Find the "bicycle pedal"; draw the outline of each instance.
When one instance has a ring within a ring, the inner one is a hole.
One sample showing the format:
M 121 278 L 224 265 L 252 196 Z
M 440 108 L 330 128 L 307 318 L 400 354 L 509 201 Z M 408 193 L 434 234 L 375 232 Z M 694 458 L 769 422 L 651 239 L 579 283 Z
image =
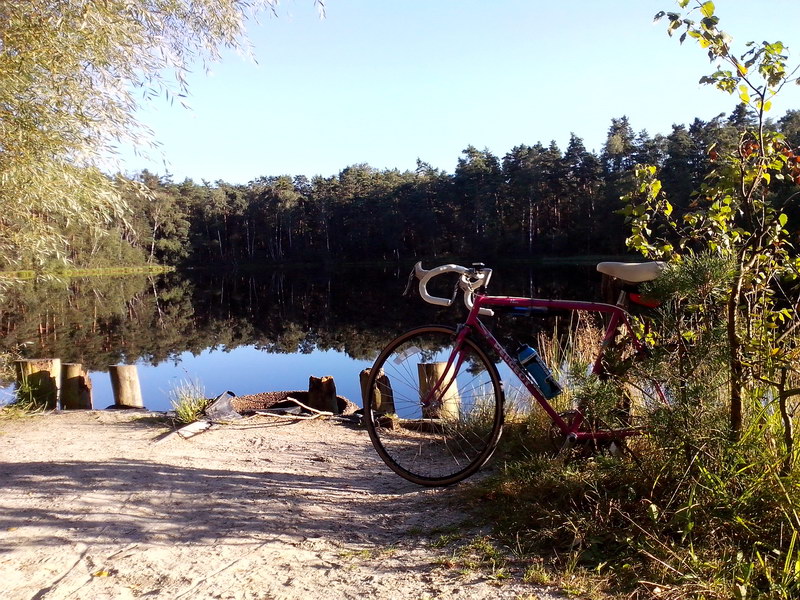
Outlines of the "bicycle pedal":
M 571 434 L 566 436 L 562 445 L 559 451 L 559 455 L 560 454 L 573 448 L 576 444 L 578 437 L 573 434 Z

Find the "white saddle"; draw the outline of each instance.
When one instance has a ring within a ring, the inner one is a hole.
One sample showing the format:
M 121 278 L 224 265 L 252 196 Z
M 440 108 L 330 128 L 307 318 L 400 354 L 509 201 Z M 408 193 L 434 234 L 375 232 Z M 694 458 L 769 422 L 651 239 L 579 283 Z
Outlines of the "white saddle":
M 654 261 L 650 262 L 636 263 L 614 262 L 602 262 L 597 265 L 597 271 L 628 283 L 639 283 L 656 279 L 666 268 L 667 263 L 659 261 Z

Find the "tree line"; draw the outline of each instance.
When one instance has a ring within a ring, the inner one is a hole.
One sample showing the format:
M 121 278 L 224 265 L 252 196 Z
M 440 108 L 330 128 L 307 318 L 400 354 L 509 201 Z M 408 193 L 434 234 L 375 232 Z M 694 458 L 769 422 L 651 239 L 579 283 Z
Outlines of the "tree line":
M 177 183 L 169 177 L 145 171 L 119 181 L 122 196 L 131 209 L 129 220 L 116 222 L 105 234 L 73 225 L 62 228 L 73 264 L 86 267 L 151 262 L 180 266 L 248 265 L 303 262 L 394 261 L 418 257 L 465 256 L 486 259 L 555 255 L 624 254 L 628 229 L 621 214 L 620 198 L 635 185 L 634 168 L 639 163 L 658 165 L 664 187 L 679 214 L 691 207 L 693 193 L 711 168 L 713 154 L 731 149 L 752 120 L 743 104 L 730 113 L 705 121 L 697 118 L 688 126 L 675 124 L 668 135 L 636 133 L 627 117 L 613 118 L 601 152 L 588 151 L 581 138 L 573 134 L 563 152 L 556 143 L 515 146 L 502 157 L 470 145 L 464 150 L 452 175 L 419 160 L 415 171 L 379 170 L 365 164 L 350 165 L 334 176 L 263 176 L 244 184 L 187 180 Z M 792 110 L 769 126 L 784 134 L 793 147 L 800 146 L 800 111 Z
M 131 193 L 127 199 L 133 208 L 135 236 L 127 241 L 150 261 L 172 264 L 224 265 L 328 260 L 332 261 L 383 260 L 433 256 L 529 257 L 544 254 L 599 254 L 624 252 L 627 229 L 619 212 L 620 198 L 634 184 L 633 169 L 639 163 L 659 165 L 664 186 L 679 212 L 691 206 L 692 195 L 710 168 L 709 148 L 720 152 L 736 143 L 742 130 L 752 124 L 743 105 L 729 114 L 674 127 L 668 135 L 636 133 L 626 117 L 612 119 L 604 146 L 599 153 L 587 150 L 582 139 L 573 134 L 565 151 L 553 143 L 515 146 L 502 157 L 469 145 L 459 159 L 453 175 L 418 160 L 416 171 L 378 170 L 366 164 L 350 165 L 332 177 L 264 176 L 243 185 L 191 181 L 173 182 L 170 177 L 144 172 L 135 177 L 150 193 L 150 198 Z M 786 135 L 792 145 L 800 145 L 800 111 L 790 111 L 772 126 Z

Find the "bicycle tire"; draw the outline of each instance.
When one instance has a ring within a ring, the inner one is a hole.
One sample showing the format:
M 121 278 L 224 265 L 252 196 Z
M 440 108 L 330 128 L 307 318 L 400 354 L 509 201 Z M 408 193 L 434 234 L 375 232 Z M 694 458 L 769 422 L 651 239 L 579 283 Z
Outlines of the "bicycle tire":
M 456 334 L 455 328 L 442 326 L 424 326 L 409 331 L 392 340 L 377 358 L 371 370 L 364 396 L 364 419 L 371 440 L 378 454 L 395 473 L 414 483 L 425 486 L 448 486 L 471 476 L 487 462 L 497 446 L 503 427 L 504 399 L 501 381 L 496 367 L 483 350 L 470 338 L 464 339 L 461 352 L 464 359 L 454 379 L 446 364 L 453 350 Z M 437 380 L 441 388 L 441 394 L 436 391 Z

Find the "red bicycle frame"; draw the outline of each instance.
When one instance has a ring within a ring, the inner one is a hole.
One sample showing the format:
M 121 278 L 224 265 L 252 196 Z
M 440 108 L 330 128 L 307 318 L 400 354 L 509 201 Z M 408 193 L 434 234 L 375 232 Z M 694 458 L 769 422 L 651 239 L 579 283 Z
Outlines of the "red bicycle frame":
M 635 334 L 627 311 L 620 306 L 626 297 L 624 291 L 617 305 L 594 302 L 494 296 L 475 294 L 473 305 L 466 320 L 458 329 L 455 348 L 440 379 L 431 388 L 423 404 L 428 404 L 439 390 L 447 390 L 466 359 L 461 349 L 466 338 L 470 336 L 483 339 L 508 366 L 568 440 L 573 443 L 588 440 L 603 442 L 618 440 L 640 434 L 641 429 L 629 428 L 601 431 L 579 431 L 584 419 L 580 411 L 575 411 L 576 418 L 566 421 L 546 399 L 528 372 L 511 356 L 479 318 L 480 309 L 503 308 L 546 309 L 603 313 L 610 315 L 598 355 L 592 364 L 591 373 L 601 375 L 603 355 L 615 337 L 620 326 L 624 326 L 634 350 L 639 353 L 645 346 Z M 665 402 L 662 390 L 656 385 L 658 397 Z

